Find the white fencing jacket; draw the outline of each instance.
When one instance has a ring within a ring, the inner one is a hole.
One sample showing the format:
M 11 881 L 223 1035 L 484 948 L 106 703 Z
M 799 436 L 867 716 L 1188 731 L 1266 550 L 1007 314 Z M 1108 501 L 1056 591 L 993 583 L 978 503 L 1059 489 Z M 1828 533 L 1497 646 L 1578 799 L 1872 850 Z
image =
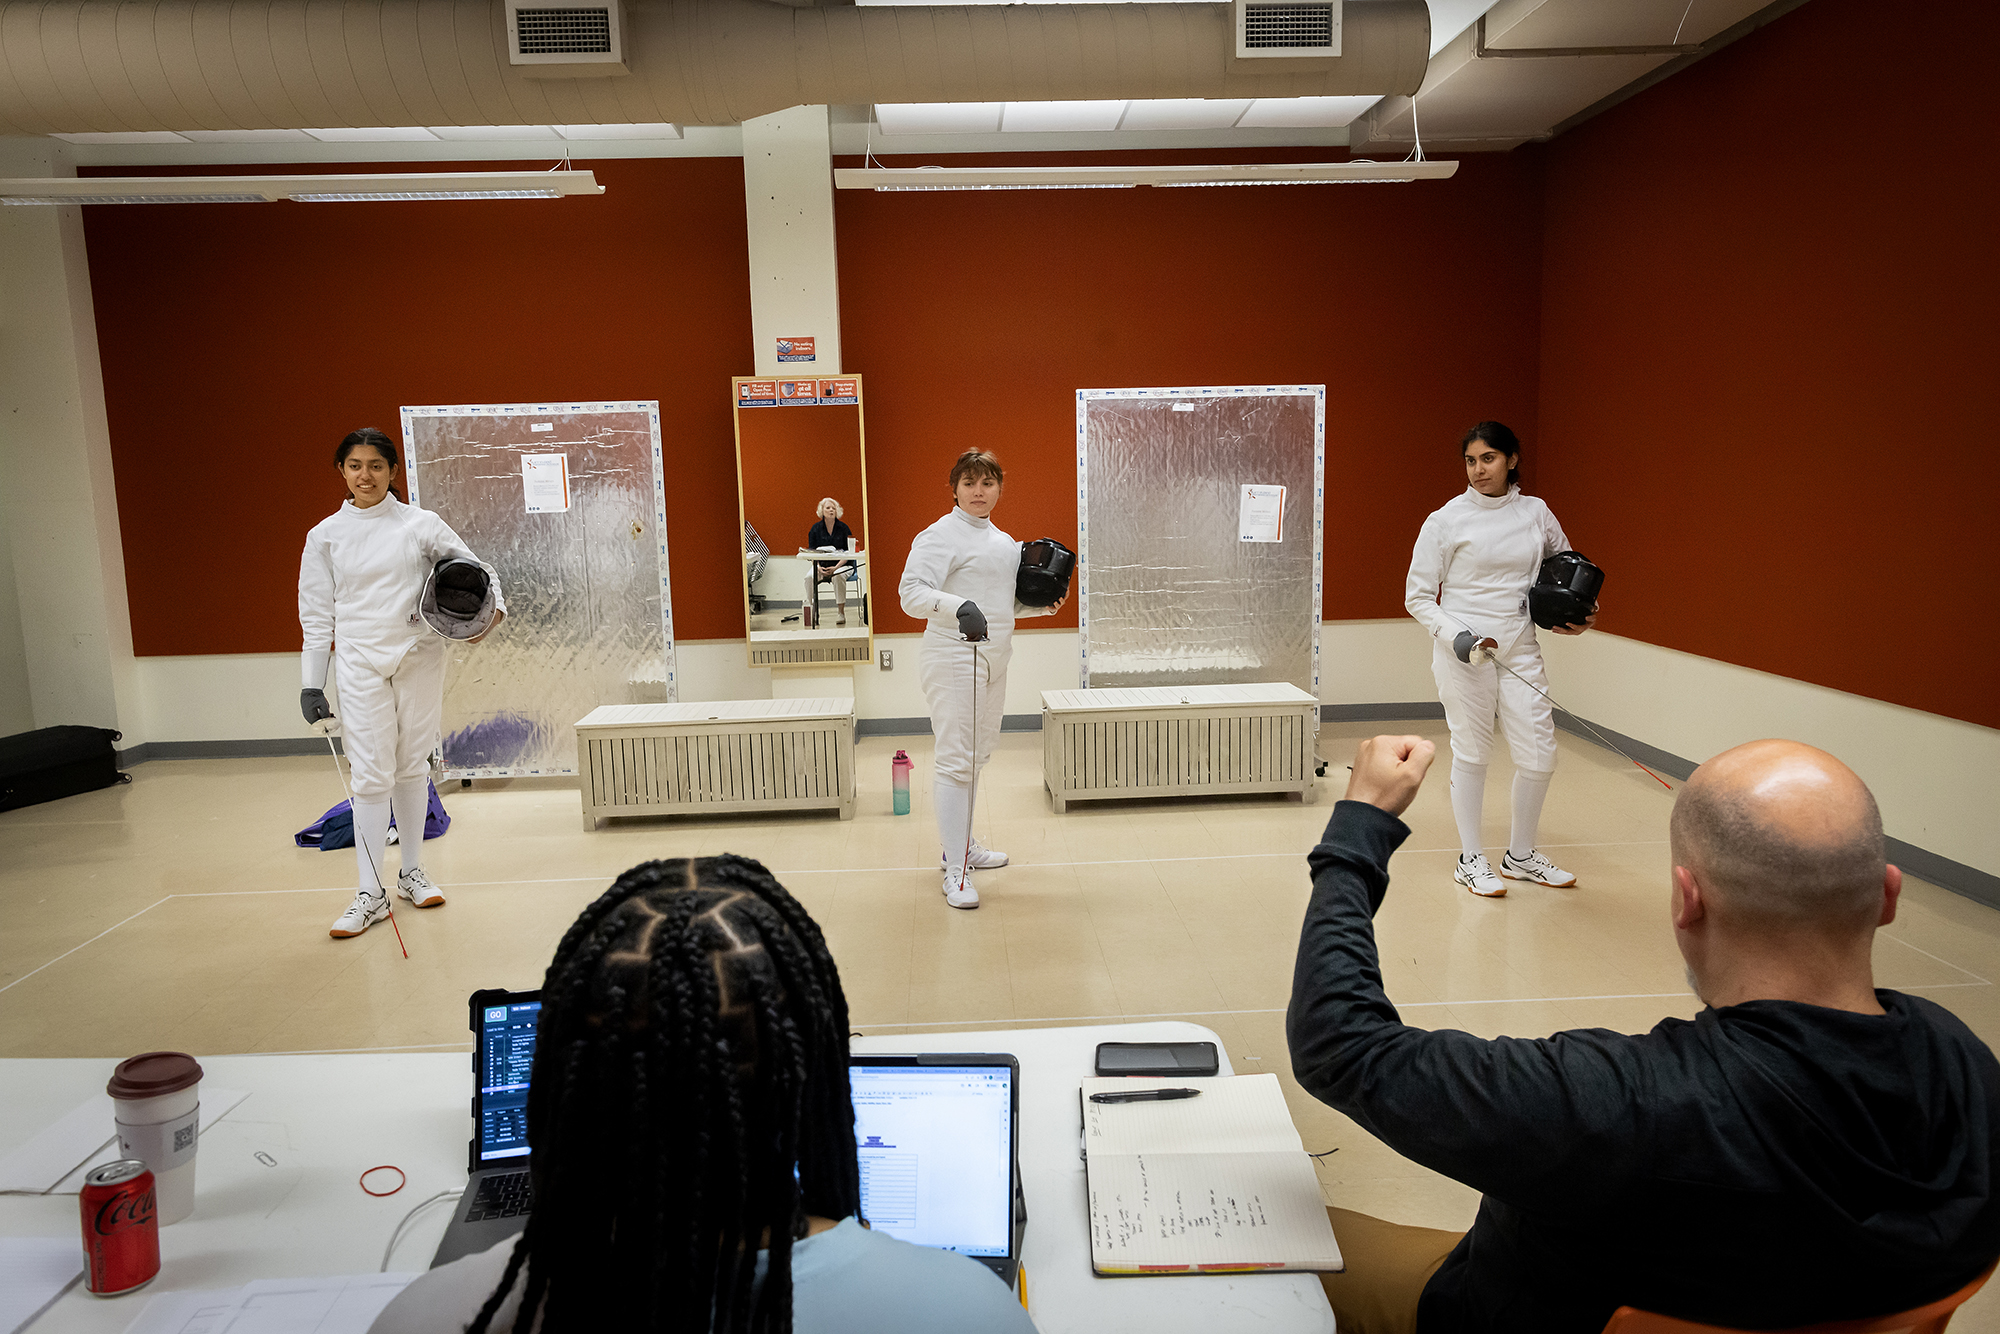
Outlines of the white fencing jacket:
M 1406 608 L 1438 640 L 1448 646 L 1462 629 L 1495 639 L 1503 655 L 1521 641 L 1534 642 L 1527 598 L 1546 556 L 1569 549 L 1565 534 L 1545 503 L 1511 486 L 1503 497 L 1487 497 L 1470 488 L 1427 517 L 1415 543 L 1406 588 Z
M 412 644 L 432 634 L 417 612 L 426 579 L 437 561 L 451 556 L 480 564 L 492 580 L 496 607 L 505 610 L 496 570 L 478 559 L 449 526 L 433 513 L 404 504 L 391 494 L 367 509 L 356 508 L 350 499 L 308 533 L 301 561 L 298 600 L 303 639 L 302 681 L 305 688 L 324 689 L 332 645 L 337 641 L 344 660 L 352 656 L 381 676 L 391 676 Z
M 907 614 L 928 620 L 927 632 L 960 642 L 956 610 L 967 600 L 974 602 L 986 618 L 990 640 L 996 648 L 1008 643 L 1017 617 L 1053 614 L 1053 608 L 1031 608 L 1017 602 L 1015 591 L 1020 562 L 1020 544 L 987 519 L 975 517 L 955 506 L 915 538 L 899 586 L 900 601 Z

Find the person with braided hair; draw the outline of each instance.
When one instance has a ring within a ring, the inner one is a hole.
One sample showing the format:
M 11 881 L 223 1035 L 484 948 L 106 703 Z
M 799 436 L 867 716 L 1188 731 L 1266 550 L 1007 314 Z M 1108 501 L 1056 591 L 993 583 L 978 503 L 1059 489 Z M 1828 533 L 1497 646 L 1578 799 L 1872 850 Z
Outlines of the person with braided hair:
M 521 1235 L 421 1275 L 381 1312 L 370 1334 L 691 1331 L 743 1334 L 891 1334 L 948 1328 L 968 1334 L 1031 1334 L 1034 1326 L 997 1275 L 971 1258 L 871 1232 L 859 1215 L 860 1183 L 848 1071 L 848 1013 L 837 970 L 817 924 L 758 861 L 727 855 L 645 863 L 628 871 L 567 930 L 547 971 L 527 1105 L 534 1204 Z

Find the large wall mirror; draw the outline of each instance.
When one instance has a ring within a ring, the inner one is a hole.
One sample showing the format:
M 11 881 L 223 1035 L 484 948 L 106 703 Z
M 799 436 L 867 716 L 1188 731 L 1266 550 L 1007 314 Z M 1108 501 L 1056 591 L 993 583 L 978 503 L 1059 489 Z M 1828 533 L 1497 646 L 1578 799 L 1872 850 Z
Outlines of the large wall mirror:
M 864 663 L 872 659 L 873 569 L 867 526 L 861 378 L 768 379 L 739 377 L 733 380 L 740 507 L 744 552 L 743 589 L 750 666 L 775 667 Z

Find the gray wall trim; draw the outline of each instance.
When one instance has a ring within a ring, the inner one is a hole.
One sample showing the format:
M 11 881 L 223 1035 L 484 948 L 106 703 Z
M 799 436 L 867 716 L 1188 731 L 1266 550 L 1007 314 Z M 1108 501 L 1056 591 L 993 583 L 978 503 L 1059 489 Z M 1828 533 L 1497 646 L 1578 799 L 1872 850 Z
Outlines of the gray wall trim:
M 929 717 L 856 719 L 856 737 L 932 735 L 932 727 Z M 1038 713 L 1002 715 L 1001 732 L 1039 732 L 1041 728 L 1041 717 Z
M 117 762 L 121 768 L 151 760 L 227 758 L 259 758 L 313 755 L 326 752 L 326 743 L 318 738 L 274 738 L 260 739 L 146 743 L 117 752 Z
M 1564 710 L 1555 709 L 1554 720 L 1559 729 L 1601 745 L 1609 740 L 1611 749 L 1623 751 L 1625 756 L 1683 782 L 1695 771 L 1696 763 L 1610 729 L 1589 724 Z M 1600 736 L 1592 736 L 1590 727 L 1595 727 Z
M 1395 703 L 1321 704 L 1321 717 L 1323 721 L 1354 721 L 1369 722 L 1415 720 L 1442 720 L 1444 716 L 1442 704 L 1435 700 Z

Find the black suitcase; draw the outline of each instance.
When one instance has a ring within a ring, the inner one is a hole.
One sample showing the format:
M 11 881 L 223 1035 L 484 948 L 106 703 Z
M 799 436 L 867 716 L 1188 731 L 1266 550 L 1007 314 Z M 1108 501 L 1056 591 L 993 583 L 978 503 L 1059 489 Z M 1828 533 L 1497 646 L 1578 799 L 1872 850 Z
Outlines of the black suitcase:
M 0 739 L 0 811 L 7 811 L 131 781 L 129 775 L 118 772 L 113 744 L 123 736 L 119 731 L 86 726 L 55 726 Z

